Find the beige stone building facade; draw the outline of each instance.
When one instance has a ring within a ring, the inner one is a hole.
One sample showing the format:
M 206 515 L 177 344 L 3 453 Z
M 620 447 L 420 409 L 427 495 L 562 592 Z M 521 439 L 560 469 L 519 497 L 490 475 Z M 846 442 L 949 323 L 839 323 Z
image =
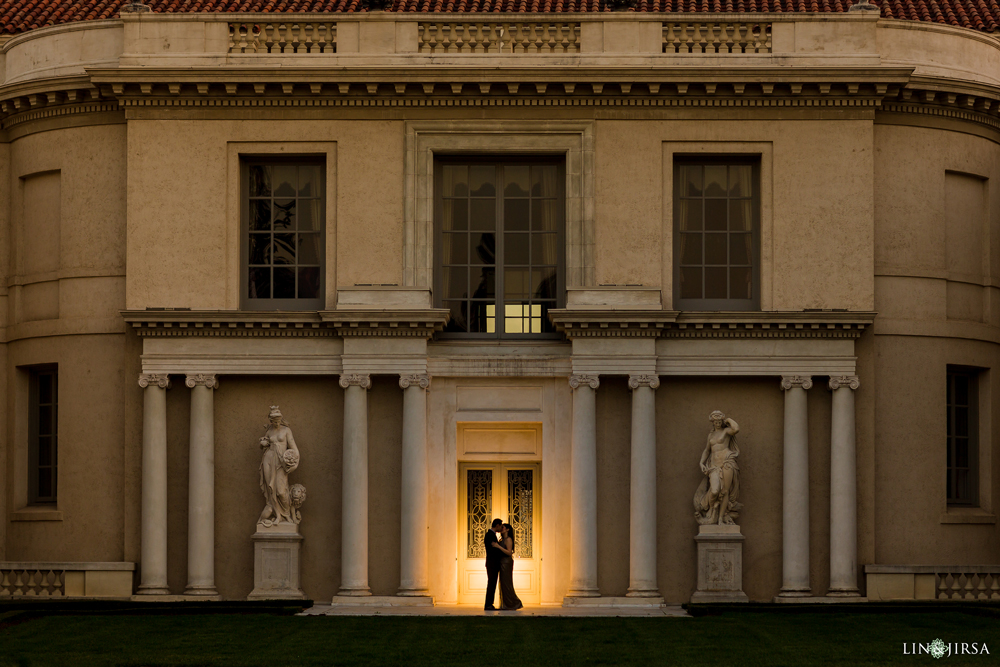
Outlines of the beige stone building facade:
M 0 362 L 0 595 L 247 597 L 254 587 L 254 526 L 262 506 L 259 444 L 271 405 L 280 405 L 302 455 L 292 479 L 309 489 L 302 511 L 301 586 L 308 599 L 482 604 L 486 581 L 480 539 L 494 515 L 514 524 L 519 546 L 515 582 L 526 604 L 688 602 L 697 584 L 693 495 L 713 409 L 738 421 L 743 589 L 751 600 L 1000 598 L 1000 454 L 992 418 L 1000 414 L 1000 47 L 994 32 L 879 16 L 880 12 L 719 14 L 654 12 L 185 14 L 130 8 L 113 18 L 48 26 L 5 37 L 0 58 Z

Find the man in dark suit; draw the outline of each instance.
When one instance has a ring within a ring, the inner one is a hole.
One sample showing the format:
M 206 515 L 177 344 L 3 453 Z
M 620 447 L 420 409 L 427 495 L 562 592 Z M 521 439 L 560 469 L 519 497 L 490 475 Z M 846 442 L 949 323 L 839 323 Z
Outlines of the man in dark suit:
M 490 530 L 486 531 L 484 538 L 486 553 L 486 566 L 488 578 L 488 582 L 484 610 L 495 610 L 494 602 L 499 571 L 503 553 L 493 545 L 498 543 L 496 533 L 500 531 L 502 526 L 502 521 L 499 519 L 494 519 Z

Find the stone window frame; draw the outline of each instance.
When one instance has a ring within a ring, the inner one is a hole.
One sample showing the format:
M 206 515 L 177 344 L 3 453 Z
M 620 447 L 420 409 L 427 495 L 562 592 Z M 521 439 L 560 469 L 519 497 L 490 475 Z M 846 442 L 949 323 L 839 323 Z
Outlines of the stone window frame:
M 969 405 L 967 430 L 968 436 L 968 475 L 969 493 L 967 498 L 958 498 L 948 494 L 946 484 L 946 503 L 948 508 L 980 508 L 981 464 L 980 458 L 981 430 L 981 386 L 985 368 L 948 364 L 946 371 L 947 384 L 945 398 L 947 411 L 951 411 L 952 405 L 946 401 L 953 376 L 964 376 L 968 382 Z M 947 455 L 945 471 L 946 477 L 951 475 L 953 454 L 951 444 L 953 433 L 948 431 L 946 422 L 946 451 Z M 953 428 L 956 424 L 952 420 Z
M 567 288 L 595 286 L 594 217 L 595 172 L 594 147 L 594 121 L 470 120 L 466 121 L 407 121 L 405 132 L 404 223 L 403 286 L 433 289 L 436 261 L 434 254 L 434 155 L 489 155 L 564 156 L 566 177 L 565 234 L 565 284 Z
M 324 160 L 324 243 L 323 284 L 322 311 L 335 308 L 337 293 L 336 233 L 337 227 L 337 192 L 336 188 L 337 166 L 337 141 L 293 141 L 227 141 L 227 262 L 232 283 L 226 290 L 226 309 L 240 311 L 247 310 L 244 305 L 242 273 L 243 197 L 242 184 L 243 162 L 244 158 L 293 158 L 297 157 L 320 158 Z
M 702 155 L 706 158 L 728 157 L 758 160 L 758 190 L 759 208 L 757 212 L 759 228 L 758 256 L 759 299 L 753 312 L 767 312 L 773 308 L 773 178 L 773 143 L 769 141 L 737 141 L 663 140 L 662 145 L 663 227 L 661 297 L 664 310 L 677 310 L 676 303 L 674 272 L 675 223 L 674 218 L 674 171 L 677 160 L 681 158 L 696 158 Z
M 58 500 L 58 379 L 58 366 L 54 364 L 26 367 L 28 378 L 28 448 L 27 505 L 32 506 L 54 507 Z M 40 468 L 39 458 L 40 444 L 40 402 L 39 379 L 42 374 L 52 376 L 52 410 L 50 427 L 54 427 L 50 436 L 52 438 L 51 475 L 52 492 L 50 496 L 40 497 L 38 487 Z

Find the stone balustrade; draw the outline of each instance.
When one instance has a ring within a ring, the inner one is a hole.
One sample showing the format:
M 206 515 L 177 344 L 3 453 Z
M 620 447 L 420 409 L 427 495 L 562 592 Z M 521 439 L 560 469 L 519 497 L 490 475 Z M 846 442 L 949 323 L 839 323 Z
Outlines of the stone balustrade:
M 471 21 L 428 21 L 419 23 L 418 34 L 418 53 L 445 53 L 548 54 L 579 53 L 581 42 L 581 27 L 579 22 L 555 22 L 534 20 L 517 22 L 508 19 L 502 20 L 487 19 Z
M 0 562 L 0 598 L 60 598 L 65 597 L 128 598 L 132 593 L 135 564 L 127 562 Z
M 772 22 L 733 21 L 704 21 L 664 22 L 662 30 L 663 37 L 662 52 L 666 54 L 726 54 L 730 55 L 753 54 L 770 54 L 772 50 Z
M 1000 565 L 968 566 L 958 566 L 884 565 L 870 564 L 865 566 L 868 599 L 872 601 L 903 600 L 972 601 L 1000 601 Z
M 327 20 L 293 20 L 238 21 L 228 22 L 229 34 L 229 44 L 228 53 L 300 54 L 336 54 L 336 22 Z

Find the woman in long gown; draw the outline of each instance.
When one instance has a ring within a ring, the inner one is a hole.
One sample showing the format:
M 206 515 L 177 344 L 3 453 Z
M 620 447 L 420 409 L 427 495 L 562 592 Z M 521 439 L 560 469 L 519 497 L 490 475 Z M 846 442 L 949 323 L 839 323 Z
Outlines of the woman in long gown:
M 514 589 L 513 582 L 514 531 L 510 524 L 504 523 L 501 530 L 501 539 L 492 545 L 501 550 L 504 555 L 501 561 L 499 576 L 501 599 L 501 609 L 508 610 L 520 610 L 523 606 Z

